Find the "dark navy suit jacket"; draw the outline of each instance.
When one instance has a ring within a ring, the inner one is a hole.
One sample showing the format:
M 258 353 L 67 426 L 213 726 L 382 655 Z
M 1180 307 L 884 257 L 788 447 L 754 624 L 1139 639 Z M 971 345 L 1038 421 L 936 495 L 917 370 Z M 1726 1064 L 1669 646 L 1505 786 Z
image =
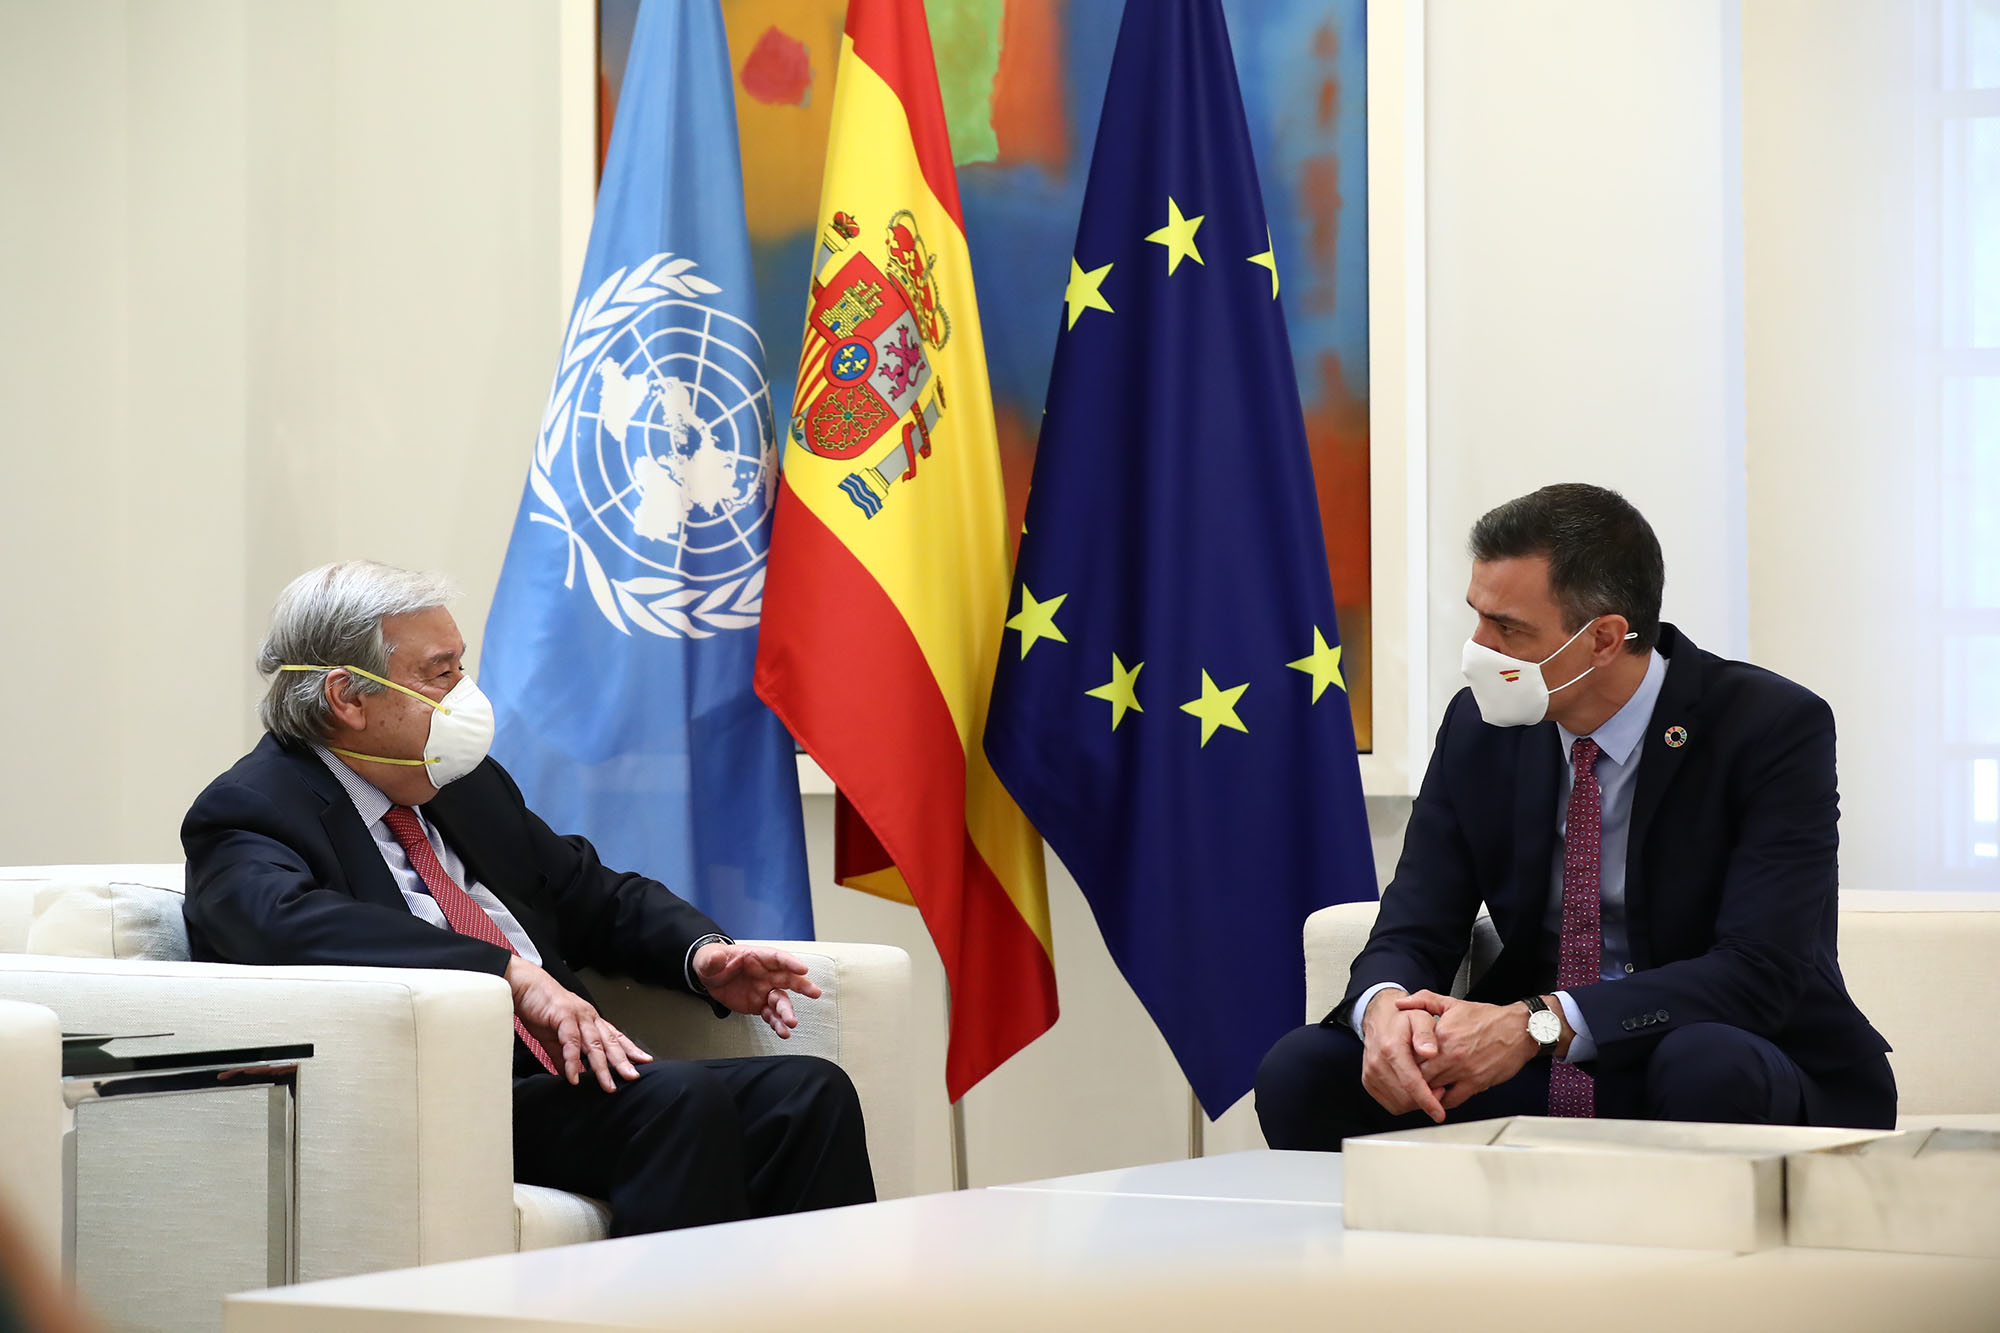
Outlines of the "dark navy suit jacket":
M 1600 1069 L 1641 1068 L 1659 1039 L 1687 1023 L 1721 1022 L 1768 1038 L 1807 1072 L 1829 1073 L 1869 1060 L 1889 1048 L 1848 996 L 1837 960 L 1837 798 L 1834 719 L 1825 701 L 1772 672 L 1709 654 L 1666 625 L 1658 648 L 1669 663 L 1636 776 L 1625 883 L 1633 974 L 1570 990 L 1596 1041 Z M 1402 856 L 1337 1016 L 1378 981 L 1447 993 L 1481 904 L 1489 910 L 1503 950 L 1469 997 L 1504 1004 L 1554 989 L 1554 940 L 1546 927 L 1563 759 L 1554 723 L 1508 729 L 1485 724 L 1466 689 L 1448 707 L 1407 831 Z M 1686 731 L 1683 745 L 1667 743 L 1672 728 Z
M 187 865 L 186 920 L 192 959 L 248 964 L 397 966 L 504 972 L 510 953 L 496 945 L 435 927 L 411 913 L 371 836 L 339 782 L 315 754 L 268 736 L 199 795 L 181 826 Z M 476 878 L 510 909 L 542 954 L 542 964 L 562 986 L 589 997 L 572 969 L 584 967 L 686 991 L 685 958 L 694 941 L 720 928 L 656 880 L 604 868 L 587 839 L 558 836 L 532 812 L 507 772 L 490 757 L 471 773 L 443 788 L 422 810 Z

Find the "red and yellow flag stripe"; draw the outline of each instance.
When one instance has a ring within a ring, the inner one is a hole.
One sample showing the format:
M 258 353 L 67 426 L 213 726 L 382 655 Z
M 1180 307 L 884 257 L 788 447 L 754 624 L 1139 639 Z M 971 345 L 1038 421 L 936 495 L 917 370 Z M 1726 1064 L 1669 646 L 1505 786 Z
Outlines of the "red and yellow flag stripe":
M 1009 548 L 998 447 L 963 221 L 923 5 L 902 0 L 851 0 L 838 68 L 804 352 L 770 551 L 756 677 L 757 690 L 839 787 L 836 874 L 842 883 L 915 903 L 938 947 L 952 992 L 947 1088 L 953 1100 L 1056 1021 L 1057 1007 L 1041 840 L 990 770 L 981 744 L 1009 593 Z

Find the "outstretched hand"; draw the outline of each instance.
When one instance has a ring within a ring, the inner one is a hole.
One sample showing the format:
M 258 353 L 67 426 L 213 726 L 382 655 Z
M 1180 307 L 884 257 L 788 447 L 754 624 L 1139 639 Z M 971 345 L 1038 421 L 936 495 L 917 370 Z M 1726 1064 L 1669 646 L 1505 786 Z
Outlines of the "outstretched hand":
M 788 991 L 809 998 L 820 998 L 821 988 L 807 977 L 807 968 L 800 959 L 782 950 L 762 945 L 711 943 L 697 951 L 693 961 L 694 975 L 711 997 L 734 1012 L 761 1017 L 780 1038 L 788 1038 L 798 1023 Z

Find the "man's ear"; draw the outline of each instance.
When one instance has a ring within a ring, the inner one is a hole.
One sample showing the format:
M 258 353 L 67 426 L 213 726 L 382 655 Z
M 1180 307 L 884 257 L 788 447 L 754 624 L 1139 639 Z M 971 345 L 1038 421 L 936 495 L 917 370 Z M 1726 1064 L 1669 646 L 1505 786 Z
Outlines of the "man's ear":
M 323 681 L 323 689 L 333 720 L 339 727 L 352 731 L 364 731 L 367 723 L 366 713 L 360 699 L 350 692 L 354 679 L 350 672 L 336 668 L 327 673 Z
M 1593 666 L 1606 666 L 1615 661 L 1629 646 L 1625 636 L 1632 631 L 1629 622 L 1622 615 L 1613 613 L 1601 617 L 1592 628 L 1591 635 Z

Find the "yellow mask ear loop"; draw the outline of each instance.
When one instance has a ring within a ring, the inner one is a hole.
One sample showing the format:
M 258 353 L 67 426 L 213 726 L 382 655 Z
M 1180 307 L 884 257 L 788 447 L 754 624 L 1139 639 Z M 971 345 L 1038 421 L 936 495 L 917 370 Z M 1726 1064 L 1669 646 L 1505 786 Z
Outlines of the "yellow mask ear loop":
M 364 677 L 416 699 L 447 715 L 451 710 L 417 691 L 363 669 L 346 664 L 337 668 L 307 665 L 286 664 L 278 667 L 278 671 L 327 671 L 339 669 Z M 369 755 L 328 746 L 332 753 L 348 758 L 392 765 L 422 767 L 442 760 L 429 758 L 409 759 Z

